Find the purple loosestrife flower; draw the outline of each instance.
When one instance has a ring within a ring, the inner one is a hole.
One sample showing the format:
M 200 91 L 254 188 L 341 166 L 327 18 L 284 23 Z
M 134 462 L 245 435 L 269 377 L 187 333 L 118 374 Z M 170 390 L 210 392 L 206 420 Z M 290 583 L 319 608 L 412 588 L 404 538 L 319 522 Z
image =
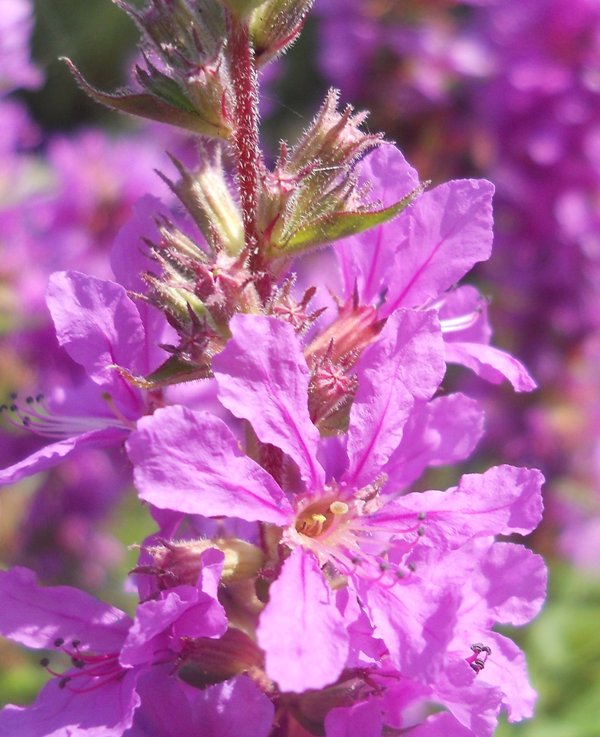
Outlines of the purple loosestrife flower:
M 272 540 L 263 574 L 270 583 L 268 601 L 258 619 L 257 642 L 265 652 L 265 672 L 284 691 L 297 693 L 334 684 L 346 667 L 352 643 L 345 618 L 358 607 L 374 637 L 382 640 L 393 664 L 404 676 L 434 688 L 455 632 L 459 629 L 460 594 L 455 585 L 440 579 L 432 572 L 447 554 L 484 539 L 491 545 L 495 534 L 528 533 L 538 524 L 541 513 L 539 472 L 502 466 L 481 475 L 465 476 L 455 489 L 400 496 L 392 474 L 384 488 L 389 461 L 402 441 L 420 451 L 428 445 L 421 437 L 403 438 L 414 408 L 419 414 L 437 389 L 444 373 L 441 330 L 435 312 L 400 309 L 388 320 L 377 341 L 366 349 L 357 365 L 358 387 L 350 413 L 348 432 L 337 441 L 337 451 L 331 455 L 327 439 L 322 440 L 308 413 L 309 370 L 292 327 L 274 318 L 238 315 L 230 323 L 233 338 L 213 362 L 220 400 L 234 415 L 251 423 L 250 443 L 264 468 L 242 452 L 234 433 L 214 417 L 177 406 L 161 409 L 141 420 L 127 444 L 140 497 L 158 508 L 199 515 L 232 517 L 263 522 L 264 536 Z M 464 428 L 465 435 L 480 435 L 476 414 L 474 425 Z M 486 628 L 494 618 L 489 612 L 477 626 Z M 462 447 L 467 453 L 472 443 L 466 439 Z M 462 634 L 465 649 L 473 642 Z M 465 400 L 469 412 L 473 413 L 472 400 Z M 448 422 L 442 411 L 437 419 Z M 342 596 L 351 603 L 343 607 Z
M 159 397 L 153 397 L 136 388 L 121 375 L 119 368 L 141 376 L 157 364 L 156 357 L 160 350 L 157 345 L 165 322 L 148 319 L 145 324 L 142 316 L 121 285 L 75 272 L 57 272 L 50 279 L 47 302 L 55 324 L 59 342 L 73 360 L 86 370 L 86 381 L 75 390 L 64 394 L 62 401 L 46 400 L 41 396 L 29 396 L 22 402 L 15 397 L 3 409 L 19 423 L 36 433 L 55 440 L 21 461 L 0 472 L 0 483 L 13 483 L 31 474 L 51 467 L 77 450 L 87 447 L 101 447 L 123 442 L 139 417 L 150 409 L 153 401 L 160 401 Z
M 357 296 L 360 304 L 376 306 L 378 318 L 385 318 L 401 307 L 438 310 L 445 339 L 444 350 L 447 362 L 465 365 L 487 380 L 496 383 L 509 379 L 517 391 L 530 391 L 535 384 L 521 363 L 509 354 L 489 345 L 491 331 L 487 321 L 485 301 L 472 286 L 454 288 L 461 278 L 477 263 L 487 260 L 491 253 L 493 225 L 491 203 L 493 186 L 484 180 L 455 180 L 421 193 L 407 210 L 394 220 L 340 242 L 334 247 L 342 275 L 342 296 L 346 301 Z M 401 198 L 418 186 L 418 175 L 395 147 L 386 144 L 365 158 L 358 167 L 363 183 L 373 186 L 372 196 L 380 199 L 384 204 Z
M 30 737 L 66 737 L 70 735 L 116 737 L 129 733 L 136 712 L 136 723 L 153 722 L 161 709 L 167 714 L 171 704 L 185 703 L 188 686 L 174 676 L 190 643 L 200 638 L 219 638 L 226 631 L 227 619 L 216 597 L 224 556 L 217 550 L 208 550 L 202 556 L 197 584 L 176 586 L 139 605 L 134 619 L 78 590 L 66 587 L 44 588 L 39 586 L 32 571 L 20 567 L 0 574 L 0 589 L 4 605 L 0 614 L 0 632 L 5 636 L 28 647 L 57 651 L 69 657 L 70 663 L 64 671 L 56 670 L 51 658 L 43 658 L 42 663 L 53 677 L 30 707 L 7 706 L 0 713 L 0 735 L 8 737 L 18 734 Z

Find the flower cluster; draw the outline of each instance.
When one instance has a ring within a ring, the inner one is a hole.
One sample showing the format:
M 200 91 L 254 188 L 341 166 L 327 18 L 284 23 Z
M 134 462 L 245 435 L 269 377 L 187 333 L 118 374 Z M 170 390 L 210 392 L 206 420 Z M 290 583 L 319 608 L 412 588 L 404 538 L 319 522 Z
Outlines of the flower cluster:
M 409 144 L 412 159 L 426 165 L 422 170 L 434 178 L 449 171 L 488 176 L 497 186 L 495 206 L 499 227 L 493 257 L 479 272 L 494 295 L 495 321 L 503 332 L 504 342 L 526 359 L 545 389 L 528 413 L 503 397 L 500 403 L 486 397 L 494 416 L 494 432 L 487 444 L 491 454 L 501 445 L 512 461 L 541 463 L 558 494 L 572 455 L 572 438 L 560 429 L 548 443 L 556 423 L 556 405 L 564 401 L 564 388 L 579 384 L 581 360 L 598 340 L 600 170 L 598 153 L 600 13 L 597 3 L 586 0 L 533 0 L 526 2 L 428 2 L 416 3 L 344 2 L 324 0 L 317 7 L 322 54 L 320 65 L 326 79 L 371 108 L 379 125 Z M 589 509 L 596 509 L 600 488 L 591 469 L 587 476 Z M 585 401 L 576 410 L 585 426 L 595 427 L 594 409 Z M 587 458 L 595 456 L 595 432 L 579 438 Z M 569 485 L 580 485 L 582 475 L 572 463 Z M 573 404 L 580 392 L 574 391 L 566 400 Z M 568 514 L 562 522 L 569 529 Z M 577 525 L 569 535 L 577 536 Z
M 7 706 L 0 713 L 0 734 L 33 737 L 191 737 L 200 734 L 218 737 L 379 737 L 393 733 L 418 737 L 490 737 L 502 712 L 513 722 L 532 716 L 535 699 L 522 651 L 494 627 L 526 624 L 544 602 L 546 572 L 543 560 L 513 539 L 531 533 L 542 519 L 541 472 L 505 465 L 462 476 L 447 490 L 416 491 L 413 485 L 427 470 L 468 459 L 483 433 L 484 415 L 476 400 L 443 388 L 448 363 L 463 364 L 482 381 L 510 382 L 519 393 L 535 386 L 519 360 L 491 345 L 485 302 L 473 285 L 456 285 L 475 264 L 489 259 L 492 242 L 492 184 L 465 178 L 428 189 L 395 146 L 364 130 L 365 114 L 340 105 L 333 91 L 296 143 L 283 142 L 270 169 L 259 146 L 257 72 L 297 37 L 311 3 L 305 0 L 154 0 L 141 11 L 119 2 L 142 29 L 145 67 L 137 67 L 137 88 L 114 94 L 101 93 L 73 72 L 91 96 L 112 107 L 189 130 L 200 138 L 198 163 L 171 156 L 174 174 L 163 174 L 171 200 L 144 197 L 115 239 L 111 254 L 112 279 L 71 269 L 52 273 L 45 296 L 55 335 L 71 374 L 54 392 L 11 395 L 1 410 L 10 422 L 48 440 L 0 470 L 0 484 L 9 485 L 72 462 L 106 505 L 112 503 L 115 491 L 86 475 L 86 453 L 114 449 L 155 522 L 155 532 L 141 543 L 130 586 L 138 594 L 131 616 L 72 587 L 43 587 L 31 569 L 17 566 L 0 573 L 0 634 L 27 647 L 45 650 L 41 665 L 51 677 L 31 707 Z

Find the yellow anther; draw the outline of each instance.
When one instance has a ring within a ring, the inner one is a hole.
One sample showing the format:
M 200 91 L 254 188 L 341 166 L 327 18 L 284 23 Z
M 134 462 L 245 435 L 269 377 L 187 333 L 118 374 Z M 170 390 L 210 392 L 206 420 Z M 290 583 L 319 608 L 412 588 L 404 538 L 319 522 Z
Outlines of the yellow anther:
M 313 513 L 308 516 L 304 517 L 297 526 L 298 531 L 308 536 L 313 537 L 320 535 L 327 520 L 326 516 L 320 513 Z
M 344 502 L 338 500 L 333 502 L 332 502 L 329 508 L 332 514 L 337 515 L 342 515 L 346 514 L 349 510 L 349 506 Z
M 316 514 L 312 514 L 310 519 L 312 523 L 316 525 L 319 532 L 321 531 L 324 524 L 326 523 L 327 519 L 325 515 L 318 513 L 314 513 Z

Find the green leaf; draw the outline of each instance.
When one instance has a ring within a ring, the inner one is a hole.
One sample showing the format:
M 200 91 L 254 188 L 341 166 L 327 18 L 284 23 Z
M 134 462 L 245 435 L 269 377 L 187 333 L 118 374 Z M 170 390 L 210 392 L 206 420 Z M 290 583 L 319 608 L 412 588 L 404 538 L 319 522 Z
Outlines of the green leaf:
M 284 245 L 273 244 L 266 257 L 273 259 L 298 253 L 343 238 L 360 233 L 386 222 L 392 219 L 400 213 L 422 193 L 426 185 L 421 184 L 400 201 L 386 208 L 380 210 L 364 212 L 338 212 L 321 217 L 309 225 L 296 231 Z
M 227 138 L 229 133 L 228 129 L 217 125 L 205 119 L 198 114 L 187 99 L 182 91 L 174 81 L 170 80 L 171 84 L 167 85 L 164 81 L 153 85 L 144 82 L 145 86 L 152 88 L 152 93 L 140 92 L 105 93 L 89 84 L 72 62 L 67 58 L 63 58 L 81 89 L 93 99 L 99 103 L 121 112 L 176 126 L 197 134 L 205 135 L 216 138 Z

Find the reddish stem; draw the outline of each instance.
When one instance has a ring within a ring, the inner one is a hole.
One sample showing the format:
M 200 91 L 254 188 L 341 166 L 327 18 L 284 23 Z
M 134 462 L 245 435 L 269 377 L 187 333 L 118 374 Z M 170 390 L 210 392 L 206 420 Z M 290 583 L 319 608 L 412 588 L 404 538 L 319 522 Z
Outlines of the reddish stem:
M 257 219 L 259 189 L 263 175 L 264 167 L 259 141 L 258 112 L 258 81 L 254 55 L 254 51 L 247 26 L 232 14 L 229 19 L 230 23 L 229 47 L 231 63 L 231 72 L 234 90 L 234 125 L 233 144 L 236 157 L 237 175 L 244 225 L 246 249 L 250 257 L 250 263 L 253 271 L 260 271 L 262 264 Z

